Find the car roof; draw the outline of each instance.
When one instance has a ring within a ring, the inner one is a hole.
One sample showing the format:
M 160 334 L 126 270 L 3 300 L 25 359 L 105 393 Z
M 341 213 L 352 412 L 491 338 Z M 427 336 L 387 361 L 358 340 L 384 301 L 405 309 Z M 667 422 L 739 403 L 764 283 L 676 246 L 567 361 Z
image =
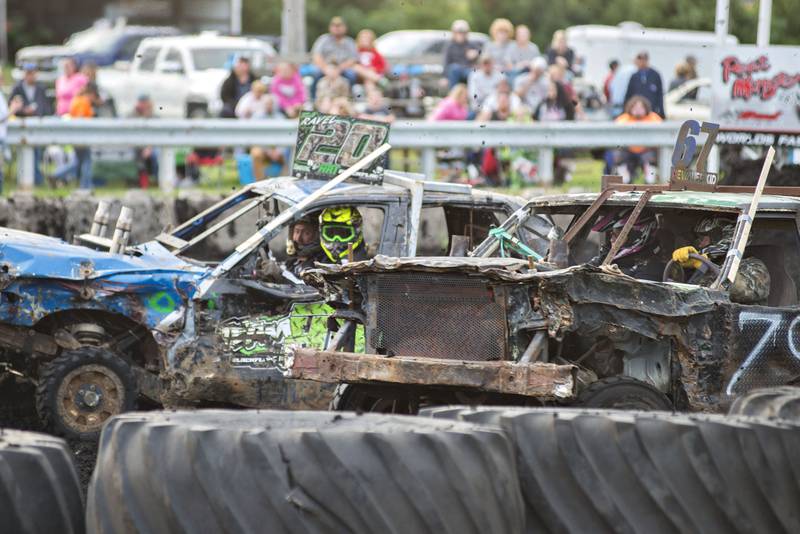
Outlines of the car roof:
M 150 37 L 143 40 L 143 43 L 154 45 L 199 45 L 205 48 L 213 48 L 218 47 L 222 48 L 235 47 L 246 47 L 272 49 L 271 45 L 265 41 L 254 38 L 244 37 L 224 36 L 211 33 L 207 34 L 183 35 L 156 37 Z
M 689 191 L 663 191 L 653 196 L 648 203 L 648 207 L 659 208 L 674 208 L 738 213 L 749 206 L 753 195 L 749 193 L 736 193 Z M 590 205 L 599 195 L 595 193 L 582 193 L 578 194 L 552 195 L 539 197 L 530 201 L 527 205 L 535 207 L 543 207 L 548 206 L 557 207 Z M 800 211 L 800 197 L 763 194 L 759 203 L 759 211 L 765 211 L 795 213 Z M 629 191 L 625 192 L 614 192 L 606 202 L 606 205 L 625 205 L 634 206 L 642 196 L 642 191 Z
M 250 186 L 253 192 L 257 194 L 271 194 L 288 202 L 297 203 L 304 199 L 326 184 L 327 180 L 303 179 L 287 176 L 260 181 Z M 520 198 L 488 191 L 475 190 L 471 186 L 451 184 L 455 186 L 445 191 L 440 190 L 444 184 L 440 182 L 422 181 L 423 185 L 428 184 L 429 188 L 425 190 L 425 198 L 438 197 L 456 200 L 487 202 L 495 201 L 499 203 L 513 203 L 520 204 Z M 372 196 L 378 197 L 400 197 L 406 194 L 407 190 L 400 186 L 387 183 L 379 185 L 352 183 L 343 183 L 336 186 L 324 198 L 340 197 L 344 200 L 356 198 L 361 199 Z

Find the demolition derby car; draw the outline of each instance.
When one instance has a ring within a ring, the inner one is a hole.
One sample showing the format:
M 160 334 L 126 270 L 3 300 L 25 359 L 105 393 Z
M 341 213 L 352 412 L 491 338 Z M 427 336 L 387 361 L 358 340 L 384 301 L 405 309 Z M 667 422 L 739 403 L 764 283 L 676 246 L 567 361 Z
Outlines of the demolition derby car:
M 378 258 L 340 266 L 325 266 L 306 274 L 347 317 L 327 351 L 294 350 L 288 376 L 343 384 L 336 396 L 336 408 L 410 413 L 431 404 L 576 404 L 599 407 L 720 411 L 749 389 L 793 383 L 800 375 L 800 188 L 754 188 L 674 180 L 669 184 L 646 186 L 623 184 L 614 177 L 605 177 L 601 194 L 571 194 L 535 198 L 500 226 L 467 257 L 417 258 Z M 549 250 L 543 250 L 525 236 L 538 231 L 529 223 L 542 217 L 552 222 Z M 366 354 L 350 352 L 355 324 L 366 327 Z M 731 231 L 719 234 L 715 243 L 698 243 L 703 227 L 714 228 L 713 220 Z M 680 260 L 680 249 L 689 256 Z
M 104 236 L 108 215 L 99 208 L 92 231 L 77 238 L 84 245 L 73 245 L 54 238 L 2 228 L 0 232 L 0 380 L 13 374 L 36 383 L 37 412 L 50 429 L 74 437 L 92 437 L 109 416 L 133 408 L 139 396 L 164 405 L 210 404 L 254 407 L 327 408 L 334 388 L 318 383 L 284 379 L 285 357 L 289 346 L 323 347 L 330 310 L 319 293 L 284 268 L 288 227 L 300 219 L 315 221 L 326 208 L 346 206 L 363 216 L 363 248 L 368 258 L 375 255 L 412 256 L 419 252 L 435 253 L 453 234 L 466 236 L 466 248 L 476 244 L 525 202 L 515 197 L 473 190 L 469 186 L 428 182 L 414 175 L 369 167 L 369 155 L 379 164 L 374 145 L 384 142 L 386 125 L 380 125 L 378 143 L 361 143 L 361 152 L 347 152 L 350 161 L 343 164 L 335 149 L 343 145 L 341 136 L 354 128 L 367 137 L 374 134 L 373 123 L 313 115 L 316 121 L 300 133 L 303 143 L 316 134 L 325 145 L 325 161 L 334 177 L 300 174 L 296 175 L 253 183 L 151 242 L 129 247 L 124 243 L 127 221 L 121 216 L 112 240 Z M 208 259 L 204 245 L 209 239 L 226 235 L 232 224 L 249 224 L 253 225 L 248 237 L 222 260 Z M 418 243 L 418 236 L 425 233 L 425 243 Z M 298 153 L 314 153 L 305 146 Z

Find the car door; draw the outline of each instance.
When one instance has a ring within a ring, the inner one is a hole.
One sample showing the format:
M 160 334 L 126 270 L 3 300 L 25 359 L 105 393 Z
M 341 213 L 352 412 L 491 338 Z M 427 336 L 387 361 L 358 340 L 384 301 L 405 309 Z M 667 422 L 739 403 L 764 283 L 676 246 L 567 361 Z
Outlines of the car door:
M 165 97 L 159 89 L 155 75 L 155 68 L 157 60 L 162 51 L 162 47 L 157 45 L 148 45 L 141 49 L 129 75 L 119 90 L 122 96 L 123 104 L 117 106 L 118 112 L 124 116 L 132 114 L 137 99 L 140 94 L 148 94 L 153 102 L 156 115 L 160 114 L 159 107 Z
M 179 48 L 171 46 L 160 56 L 155 69 L 158 82 L 158 88 L 160 96 L 159 103 L 160 108 L 155 109 L 161 117 L 180 118 L 185 117 L 188 88 L 186 73 L 186 62 L 182 52 Z

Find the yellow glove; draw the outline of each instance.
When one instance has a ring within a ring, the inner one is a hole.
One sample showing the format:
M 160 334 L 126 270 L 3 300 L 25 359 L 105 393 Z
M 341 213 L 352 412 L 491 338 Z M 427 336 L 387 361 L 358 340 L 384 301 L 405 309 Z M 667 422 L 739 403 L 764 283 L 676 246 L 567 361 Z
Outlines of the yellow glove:
M 683 268 L 698 269 L 702 264 L 701 260 L 690 258 L 689 254 L 699 254 L 698 250 L 692 246 L 687 246 L 676 249 L 673 253 L 672 260 L 680 264 Z

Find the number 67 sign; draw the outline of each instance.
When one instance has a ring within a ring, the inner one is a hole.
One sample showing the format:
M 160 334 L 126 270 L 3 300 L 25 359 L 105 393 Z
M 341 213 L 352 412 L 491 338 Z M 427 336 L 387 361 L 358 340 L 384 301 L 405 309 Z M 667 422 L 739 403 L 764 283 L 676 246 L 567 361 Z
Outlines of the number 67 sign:
M 675 181 L 686 181 L 715 184 L 718 178 L 717 174 L 705 171 L 709 153 L 715 141 L 719 128 L 719 124 L 705 122 L 701 124 L 694 120 L 687 120 L 682 124 L 677 137 L 672 157 L 672 166 L 671 179 Z M 697 148 L 697 137 L 702 133 L 706 133 L 707 137 L 697 158 L 695 171 L 689 169 Z

